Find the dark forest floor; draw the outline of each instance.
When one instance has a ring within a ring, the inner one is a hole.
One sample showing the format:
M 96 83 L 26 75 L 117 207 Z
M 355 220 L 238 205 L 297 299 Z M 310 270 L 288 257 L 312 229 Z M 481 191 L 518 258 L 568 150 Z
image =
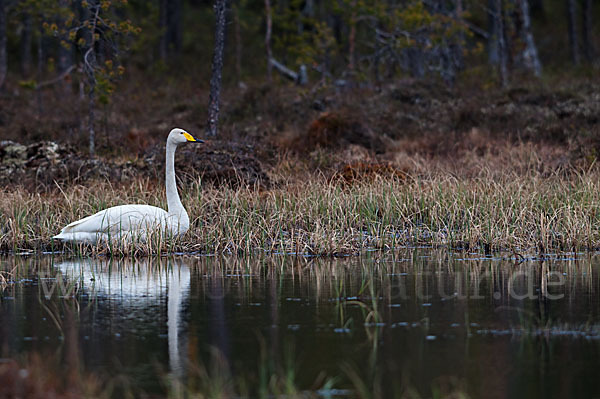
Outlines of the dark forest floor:
M 379 88 L 346 88 L 249 85 L 246 89 L 228 89 L 224 92 L 219 136 L 203 146 L 179 151 L 177 162 L 180 176 L 195 178 L 198 174 L 211 181 L 270 186 L 269 173 L 273 170 L 299 176 L 316 169 L 327 175 L 340 173 L 351 179 L 363 174 L 425 173 L 437 168 L 467 176 L 478 173 L 479 160 L 484 159 L 487 167 L 507 168 L 513 148 L 526 145 L 536 155 L 541 175 L 571 170 L 584 170 L 594 163 L 600 148 L 600 82 L 589 78 L 518 84 L 506 89 L 464 85 L 450 88 L 441 83 L 404 79 Z M 52 87 L 38 96 L 22 88 L 9 88 L 0 99 L 0 138 L 29 146 L 23 147 L 4 142 L 0 146 L 0 180 L 5 184 L 20 184 L 37 190 L 52 187 L 54 183 L 83 182 L 96 176 L 113 182 L 126 181 L 135 176 L 162 177 L 163 142 L 171 127 L 182 127 L 203 138 L 206 114 L 207 91 L 182 81 L 163 83 L 133 79 L 123 83 L 108 105 L 98 107 L 96 124 L 98 156 L 95 160 L 87 155 L 87 105 L 68 87 Z

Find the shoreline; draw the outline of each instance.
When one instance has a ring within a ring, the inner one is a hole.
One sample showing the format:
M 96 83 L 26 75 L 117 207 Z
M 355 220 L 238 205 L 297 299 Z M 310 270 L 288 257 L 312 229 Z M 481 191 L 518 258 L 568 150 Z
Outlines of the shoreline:
M 180 187 L 180 193 L 191 220 L 190 230 L 181 238 L 152 237 L 145 243 L 125 244 L 117 248 L 75 246 L 74 253 L 95 255 L 138 256 L 169 254 L 177 252 L 250 254 L 256 252 L 328 256 L 357 254 L 370 249 L 385 250 L 410 246 L 427 246 L 492 253 L 499 251 L 541 255 L 551 252 L 593 252 L 600 247 L 600 174 L 594 169 L 580 174 L 542 176 L 538 173 L 481 175 L 473 177 L 461 177 L 441 173 L 403 178 L 377 175 L 351 182 L 330 179 L 316 174 L 303 181 L 280 176 L 272 179 L 279 182 L 275 188 L 268 189 L 206 185 L 200 179 Z M 66 186 L 56 193 L 33 193 L 20 189 L 0 192 L 0 219 L 4 227 L 0 236 L 0 252 L 55 251 L 64 246 L 48 239 L 69 222 L 87 216 L 107 207 L 127 203 L 142 203 L 166 208 L 163 185 L 153 185 L 138 179 L 131 185 L 119 187 L 103 182 L 81 186 Z

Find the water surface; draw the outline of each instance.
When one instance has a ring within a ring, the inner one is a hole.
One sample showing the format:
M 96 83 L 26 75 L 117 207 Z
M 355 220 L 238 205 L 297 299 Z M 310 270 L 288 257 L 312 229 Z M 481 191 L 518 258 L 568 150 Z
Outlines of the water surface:
M 0 291 L 0 357 L 25 362 L 32 353 L 61 365 L 53 371 L 60 376 L 75 369 L 83 375 L 97 375 L 114 386 L 114 398 L 123 393 L 164 395 L 215 389 L 253 398 L 264 392 L 284 393 L 286 384 L 301 392 L 324 397 L 398 397 L 412 393 L 422 397 L 440 397 L 460 393 L 473 397 L 503 398 L 600 397 L 600 344 L 599 257 L 591 255 L 553 256 L 516 263 L 510 256 L 489 258 L 475 254 L 413 249 L 390 254 L 369 253 L 364 256 L 339 259 L 300 258 L 281 256 L 247 258 L 221 257 L 180 257 L 145 260 L 65 259 L 58 257 L 11 257 L 0 260 L 8 282 Z

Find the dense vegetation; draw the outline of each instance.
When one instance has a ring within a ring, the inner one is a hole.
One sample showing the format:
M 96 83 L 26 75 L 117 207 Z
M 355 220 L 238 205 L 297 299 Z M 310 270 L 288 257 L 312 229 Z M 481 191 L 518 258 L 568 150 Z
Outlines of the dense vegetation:
M 548 77 L 593 74 L 598 43 L 594 22 L 599 11 L 590 0 L 490 0 L 486 2 L 463 0 L 416 0 L 395 2 L 346 0 L 285 0 L 258 2 L 228 1 L 224 72 L 225 101 L 237 97 L 240 91 L 289 78 L 299 85 L 298 94 L 336 88 L 340 90 L 377 89 L 408 77 L 429 81 L 440 81 L 449 87 L 470 83 L 486 88 L 519 84 L 531 77 L 547 83 Z M 175 0 L 139 1 L 115 0 L 69 0 L 53 1 L 1 0 L 0 5 L 0 85 L 3 89 L 1 118 L 3 137 L 24 139 L 35 139 L 38 134 L 25 121 L 33 116 L 40 125 L 53 121 L 51 138 L 72 140 L 76 131 L 82 134 L 78 143 L 88 142 L 93 153 L 97 131 L 119 137 L 132 127 L 146 129 L 145 118 L 153 96 L 160 97 L 162 106 L 174 114 L 192 104 L 194 128 L 206 128 L 208 95 L 205 91 L 209 80 L 215 28 L 213 8 L 211 2 Z M 142 102 L 136 110 L 124 110 L 125 103 Z M 271 102 L 290 101 L 271 94 Z M 67 110 L 77 112 L 75 117 L 66 116 Z
M 365 247 L 389 247 L 416 243 L 441 244 L 461 248 L 544 250 L 594 249 L 600 246 L 594 181 L 598 175 L 596 157 L 600 150 L 597 63 L 598 34 L 594 24 L 599 8 L 590 1 L 529 0 L 451 1 L 314 1 L 279 0 L 254 3 L 243 0 L 228 2 L 219 134 L 201 148 L 181 150 L 176 161 L 182 192 L 194 218 L 192 231 L 184 241 L 176 243 L 155 242 L 152 247 L 123 248 L 123 252 L 144 253 L 177 249 L 205 251 L 280 251 L 327 254 L 355 252 Z M 171 127 L 181 126 L 202 137 L 210 129 L 208 111 L 216 105 L 209 93 L 215 24 L 213 4 L 193 0 L 127 1 L 4 1 L 0 2 L 0 74 L 0 137 L 24 144 L 0 143 L 0 181 L 7 189 L 0 204 L 4 222 L 0 244 L 3 250 L 50 249 L 49 237 L 63 224 L 106 206 L 130 201 L 163 204 L 162 178 L 164 138 Z

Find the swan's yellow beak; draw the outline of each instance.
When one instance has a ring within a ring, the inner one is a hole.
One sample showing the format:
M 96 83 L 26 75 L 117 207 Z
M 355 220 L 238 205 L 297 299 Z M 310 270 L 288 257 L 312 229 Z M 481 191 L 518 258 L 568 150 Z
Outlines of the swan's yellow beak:
M 188 142 L 191 142 L 204 143 L 204 141 L 199 139 L 194 138 L 192 135 L 186 132 L 183 133 L 183 134 L 185 138 L 186 138 Z

